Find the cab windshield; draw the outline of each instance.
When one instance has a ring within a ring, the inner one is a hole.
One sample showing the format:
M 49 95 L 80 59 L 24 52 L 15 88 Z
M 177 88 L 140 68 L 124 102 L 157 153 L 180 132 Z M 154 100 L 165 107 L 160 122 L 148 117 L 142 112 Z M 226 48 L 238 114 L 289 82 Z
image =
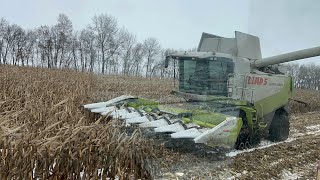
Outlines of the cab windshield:
M 223 96 L 227 96 L 227 83 L 229 74 L 233 74 L 234 64 L 232 59 L 222 57 L 218 57 L 213 60 L 205 59 L 196 60 L 188 59 L 179 59 L 179 90 L 183 92 L 193 93 L 197 94 L 216 95 Z

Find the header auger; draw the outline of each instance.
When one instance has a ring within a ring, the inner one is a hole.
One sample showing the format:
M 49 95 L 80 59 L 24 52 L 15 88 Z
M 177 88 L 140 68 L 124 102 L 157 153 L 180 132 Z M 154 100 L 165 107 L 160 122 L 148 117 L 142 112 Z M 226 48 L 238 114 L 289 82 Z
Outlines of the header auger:
M 293 79 L 287 75 L 285 67 L 277 64 L 316 56 L 320 56 L 320 47 L 312 48 L 266 58 L 261 57 L 260 43 L 258 37 L 239 32 L 235 32 L 235 38 L 226 38 L 206 33 L 202 34 L 197 52 L 180 52 L 172 54 L 166 58 L 166 67 L 171 59 L 178 62 L 179 74 L 179 87 L 172 93 L 183 98 L 187 101 L 174 104 L 161 104 L 157 102 L 130 96 L 121 96 L 105 102 L 83 105 L 93 113 L 98 113 L 122 120 L 129 126 L 134 125 L 138 127 L 150 129 L 155 133 L 165 134 L 174 139 L 187 139 L 197 143 L 201 143 L 212 146 L 244 148 L 256 143 L 262 138 L 268 138 L 273 141 L 282 141 L 288 138 L 289 132 L 289 117 L 288 102 L 293 90 Z

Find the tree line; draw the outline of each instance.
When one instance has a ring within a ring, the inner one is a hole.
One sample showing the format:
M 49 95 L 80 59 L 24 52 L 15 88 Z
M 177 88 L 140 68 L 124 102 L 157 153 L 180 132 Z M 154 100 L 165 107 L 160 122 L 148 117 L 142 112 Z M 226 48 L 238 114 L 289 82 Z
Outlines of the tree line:
M 299 64 L 289 63 L 291 64 L 287 64 L 288 68 L 288 73 L 293 77 L 294 83 L 295 88 L 306 89 L 320 90 L 320 67 L 319 65 L 311 64 Z
M 32 29 L 25 29 L 18 25 L 9 22 L 3 18 L 0 19 L 0 64 L 5 64 L 52 68 L 69 68 L 84 72 L 92 72 L 104 74 L 129 75 L 151 77 L 157 76 L 160 77 L 172 77 L 174 72 L 172 66 L 166 69 L 164 67 L 164 59 L 167 54 L 176 51 L 172 49 L 163 49 L 157 39 L 152 37 L 147 38 L 142 42 L 138 42 L 136 36 L 123 27 L 119 27 L 117 19 L 110 15 L 106 14 L 95 15 L 90 23 L 86 27 L 79 31 L 74 30 L 71 20 L 64 14 L 59 14 L 56 25 L 50 26 L 45 25 Z
M 87 26 L 79 31 L 75 30 L 71 21 L 67 15 L 59 13 L 56 24 L 49 26 L 45 25 L 32 29 L 25 29 L 18 25 L 9 22 L 3 18 L 0 19 L 0 64 L 53 68 L 66 68 L 84 72 L 90 72 L 107 74 L 154 77 L 172 77 L 178 74 L 178 70 L 174 71 L 174 62 L 170 62 L 169 67 L 164 69 L 164 60 L 166 55 L 178 51 L 174 49 L 166 49 L 162 48 L 158 40 L 152 37 L 147 38 L 142 42 L 138 42 L 136 36 L 123 27 L 119 26 L 117 19 L 110 15 L 106 14 L 95 15 Z M 294 79 L 294 84 L 295 88 L 314 89 L 319 90 L 320 86 L 320 67 L 313 64 L 304 65 L 294 64 L 287 64 L 288 68 L 288 72 Z M 197 49 L 194 48 L 187 51 L 194 51 Z

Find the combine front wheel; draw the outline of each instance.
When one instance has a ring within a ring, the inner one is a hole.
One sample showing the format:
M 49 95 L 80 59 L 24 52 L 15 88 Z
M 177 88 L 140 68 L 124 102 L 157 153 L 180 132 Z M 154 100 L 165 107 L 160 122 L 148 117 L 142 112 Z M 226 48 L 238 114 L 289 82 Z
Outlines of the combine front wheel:
M 269 139 L 272 141 L 283 141 L 287 139 L 289 134 L 289 119 L 288 114 L 285 110 L 281 108 L 276 111 L 271 124 L 269 128 Z

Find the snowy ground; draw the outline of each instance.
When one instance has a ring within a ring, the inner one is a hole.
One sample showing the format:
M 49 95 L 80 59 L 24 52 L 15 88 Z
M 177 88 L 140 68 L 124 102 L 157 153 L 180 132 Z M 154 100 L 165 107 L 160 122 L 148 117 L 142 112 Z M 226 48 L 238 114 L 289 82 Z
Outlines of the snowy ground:
M 264 140 L 256 147 L 254 148 L 243 150 L 235 150 L 225 154 L 225 158 L 216 161 L 208 160 L 212 157 L 199 158 L 192 155 L 187 155 L 181 156 L 181 160 L 173 163 L 168 171 L 171 173 L 164 173 L 160 179 L 189 179 L 193 178 L 208 179 L 265 179 L 315 179 L 317 165 L 320 163 L 320 113 L 315 112 L 313 113 L 309 113 L 301 114 L 291 117 L 290 123 L 291 123 L 289 138 L 285 141 L 276 143 Z
M 237 156 L 238 154 L 251 152 L 256 150 L 258 149 L 262 149 L 270 147 L 274 145 L 278 145 L 278 144 L 291 142 L 296 139 L 294 138 L 289 138 L 285 141 L 279 142 L 274 142 L 267 140 L 262 140 L 258 146 L 254 148 L 247 149 L 241 150 L 234 150 L 230 152 L 226 153 L 226 156 L 231 157 Z

